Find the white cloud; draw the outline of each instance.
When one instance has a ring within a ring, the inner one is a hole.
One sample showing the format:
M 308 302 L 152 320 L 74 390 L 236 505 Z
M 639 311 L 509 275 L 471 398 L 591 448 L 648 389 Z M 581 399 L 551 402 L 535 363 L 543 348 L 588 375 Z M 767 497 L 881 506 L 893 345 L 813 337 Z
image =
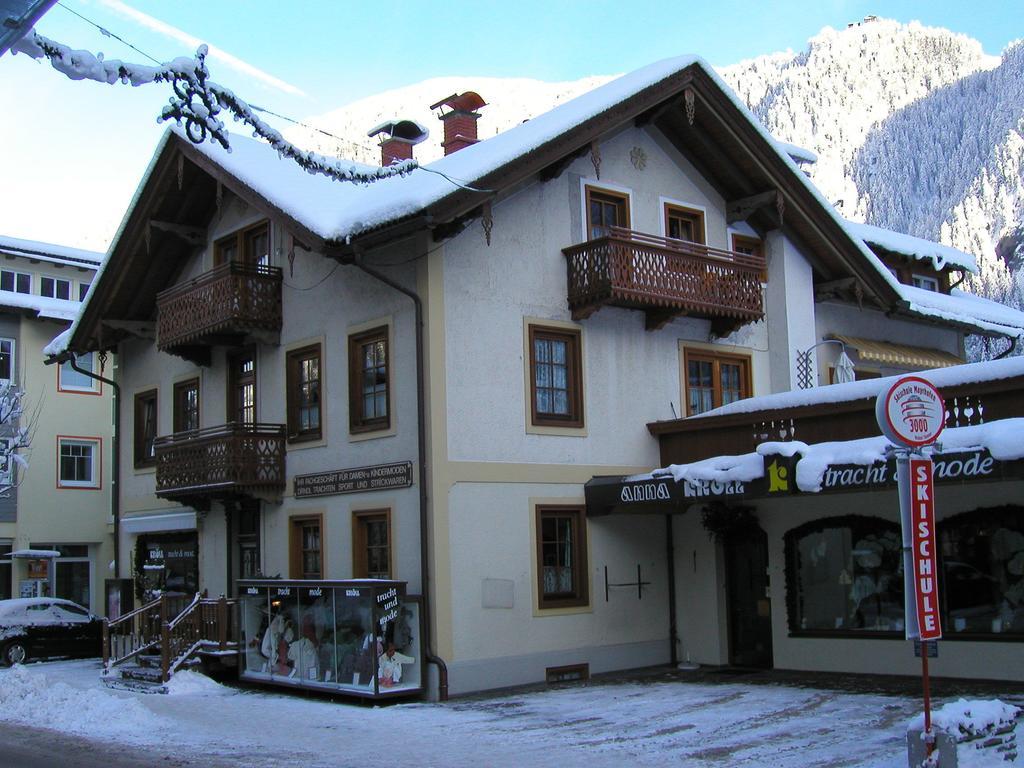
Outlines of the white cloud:
M 118 0 L 98 0 L 102 5 L 119 14 L 138 23 L 151 30 L 195 48 L 204 42 L 180 29 L 133 8 Z M 290 94 L 301 96 L 308 95 L 300 89 L 207 42 L 210 58 L 217 59 L 232 68 L 275 88 Z

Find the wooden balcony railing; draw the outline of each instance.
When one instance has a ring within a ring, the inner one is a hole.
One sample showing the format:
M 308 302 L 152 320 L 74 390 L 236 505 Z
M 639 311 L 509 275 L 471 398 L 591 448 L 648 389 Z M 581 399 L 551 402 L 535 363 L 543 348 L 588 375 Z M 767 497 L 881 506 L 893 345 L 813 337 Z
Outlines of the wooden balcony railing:
M 229 423 L 225 425 L 183 432 L 157 438 L 154 444 L 156 459 L 156 496 L 192 503 L 237 496 L 278 495 L 285 489 L 285 425 Z
M 605 305 L 644 310 L 647 314 L 647 328 L 655 329 L 679 314 L 710 318 L 720 331 L 763 318 L 762 276 L 766 268 L 763 257 L 718 249 L 695 243 L 650 235 L 612 227 L 607 235 L 563 250 L 567 259 L 569 304 L 574 319 L 583 319 Z
M 177 285 L 158 294 L 157 346 L 162 351 L 189 357 L 191 349 L 221 344 L 237 344 L 240 338 L 256 335 L 276 338 L 282 323 L 282 273 L 281 268 L 233 262 L 229 262 L 184 283 Z

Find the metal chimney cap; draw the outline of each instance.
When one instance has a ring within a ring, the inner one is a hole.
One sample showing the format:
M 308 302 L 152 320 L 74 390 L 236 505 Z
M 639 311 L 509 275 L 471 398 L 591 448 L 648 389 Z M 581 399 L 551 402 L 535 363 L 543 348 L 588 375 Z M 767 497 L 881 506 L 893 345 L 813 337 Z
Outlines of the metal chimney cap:
M 415 121 L 402 119 L 393 119 L 384 122 L 370 130 L 367 135 L 372 137 L 382 133 L 387 133 L 389 138 L 397 139 L 410 144 L 417 144 L 429 137 L 429 130 Z

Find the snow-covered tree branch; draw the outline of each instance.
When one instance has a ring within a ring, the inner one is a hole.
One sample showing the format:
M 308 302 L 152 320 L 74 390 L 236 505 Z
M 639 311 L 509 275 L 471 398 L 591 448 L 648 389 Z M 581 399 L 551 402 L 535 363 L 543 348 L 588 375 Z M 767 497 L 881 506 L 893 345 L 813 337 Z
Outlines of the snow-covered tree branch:
M 178 125 L 184 124 L 186 134 L 191 141 L 198 144 L 208 140 L 230 151 L 227 129 L 219 116 L 225 110 L 252 129 L 253 135 L 266 141 L 282 156 L 294 161 L 311 174 L 322 174 L 338 181 L 365 183 L 410 173 L 418 164 L 411 159 L 388 167 L 364 168 L 301 149 L 284 139 L 278 131 L 259 118 L 250 106 L 231 91 L 210 80 L 205 61 L 207 46 L 202 44 L 194 57 L 179 57 L 169 62 L 154 66 L 104 59 L 103 55 L 77 50 L 39 35 L 33 31 L 12 46 L 12 52 L 24 54 L 36 59 L 48 59 L 53 68 L 74 80 L 86 79 L 111 85 L 119 83 L 137 86 L 153 83 L 170 83 L 175 94 L 161 112 L 158 121 L 175 120 Z
M 10 382 L 0 384 L 0 496 L 6 495 L 15 484 L 15 465 L 27 469 L 27 462 L 23 456 L 18 453 L 18 449 L 29 448 L 31 439 L 31 426 L 24 423 L 24 391 Z

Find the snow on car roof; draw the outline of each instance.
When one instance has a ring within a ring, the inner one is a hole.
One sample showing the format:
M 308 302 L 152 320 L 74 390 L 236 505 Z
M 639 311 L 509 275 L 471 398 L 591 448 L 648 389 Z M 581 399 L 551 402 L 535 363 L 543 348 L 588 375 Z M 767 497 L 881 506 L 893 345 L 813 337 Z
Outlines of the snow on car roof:
M 34 598 L 17 598 L 0 600 L 0 614 L 4 614 L 27 608 L 28 606 L 43 604 L 72 605 L 85 611 L 84 607 L 72 601 L 60 598 L 40 597 Z

